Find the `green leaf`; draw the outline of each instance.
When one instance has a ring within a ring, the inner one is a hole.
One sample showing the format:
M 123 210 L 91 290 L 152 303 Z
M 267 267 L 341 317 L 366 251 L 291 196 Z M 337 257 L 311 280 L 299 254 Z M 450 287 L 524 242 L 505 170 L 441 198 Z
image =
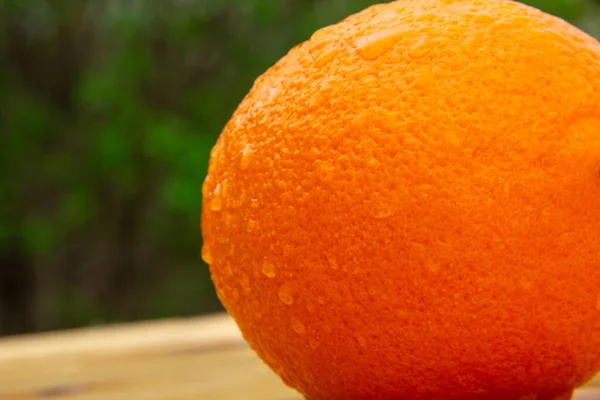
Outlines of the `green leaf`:
M 276 19 L 278 15 L 280 7 L 278 7 L 276 2 L 269 2 L 262 0 L 256 0 L 252 2 L 253 10 L 253 17 L 258 21 L 262 23 L 270 23 Z
M 48 219 L 32 216 L 25 220 L 22 226 L 22 233 L 24 241 L 28 249 L 33 253 L 42 255 L 47 254 L 54 249 L 59 238 L 57 233 Z
M 89 325 L 93 322 L 99 322 L 107 319 L 105 310 L 101 307 L 86 294 L 76 289 L 66 289 L 50 299 L 50 304 L 48 304 L 49 312 L 55 320 L 61 321 L 61 324 L 65 327 L 76 327 Z
M 162 196 L 166 204 L 172 211 L 193 214 L 198 214 L 201 202 L 201 186 L 197 185 L 197 182 L 192 180 L 186 180 L 185 178 L 179 177 L 168 181 L 164 186 Z
M 563 19 L 570 22 L 574 22 L 582 16 L 585 10 L 586 6 L 585 0 L 522 0 L 523 3 L 539 9 L 545 12 Z
M 109 75 L 100 73 L 93 74 L 90 74 L 82 79 L 77 88 L 77 93 L 80 105 L 90 109 L 103 109 L 118 99 L 118 90 L 115 84 L 111 80 Z
M 149 128 L 146 139 L 144 143 L 144 150 L 145 154 L 157 160 L 166 161 L 177 160 L 180 156 L 185 144 L 183 138 L 181 137 L 183 128 L 175 119 L 165 119 L 156 123 Z
M 96 150 L 101 164 L 109 170 L 114 170 L 131 165 L 131 144 L 123 130 L 119 126 L 113 125 L 107 127 L 103 131 L 96 134 Z
M 189 263 L 191 264 L 179 265 L 174 268 L 172 273 L 165 277 L 155 289 L 155 294 L 148 303 L 149 314 L 151 318 L 162 318 L 172 316 L 174 313 L 180 316 L 195 315 L 207 309 L 214 308 L 218 303 L 211 281 L 208 268 L 199 268 L 197 263 Z
M 81 188 L 79 188 L 67 194 L 61 204 L 58 215 L 62 226 L 66 229 L 71 229 L 77 227 L 88 220 L 94 215 L 96 214 L 98 206 L 95 199 L 90 194 L 90 193 Z

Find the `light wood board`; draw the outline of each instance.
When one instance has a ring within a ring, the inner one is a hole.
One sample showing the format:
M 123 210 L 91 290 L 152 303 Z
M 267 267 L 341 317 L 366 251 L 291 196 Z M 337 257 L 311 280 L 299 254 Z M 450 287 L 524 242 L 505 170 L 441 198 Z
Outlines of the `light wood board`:
M 284 385 L 258 358 L 243 341 L 237 328 L 229 316 L 220 314 L 192 319 L 170 320 L 17 337 L 0 340 L 0 400 L 66 399 L 71 400 L 254 400 L 301 400 L 301 396 Z M 575 400 L 600 400 L 600 376 L 576 392 Z

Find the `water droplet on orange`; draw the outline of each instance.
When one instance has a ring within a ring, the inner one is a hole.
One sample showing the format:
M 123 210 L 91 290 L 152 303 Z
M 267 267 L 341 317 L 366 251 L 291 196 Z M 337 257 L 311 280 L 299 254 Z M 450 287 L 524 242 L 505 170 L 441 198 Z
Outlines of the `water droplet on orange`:
M 270 278 L 274 278 L 276 275 L 275 265 L 271 262 L 267 260 L 265 260 L 262 265 L 262 272 L 266 277 Z
M 375 210 L 374 213 L 375 218 L 379 219 L 383 219 L 388 218 L 394 215 L 395 214 L 394 210 L 388 207 L 383 207 Z
M 474 15 L 473 19 L 475 22 L 487 25 L 493 23 L 495 20 L 493 16 L 489 14 L 478 12 Z
M 360 346 L 365 347 L 366 347 L 366 341 L 365 337 L 359 334 L 358 334 L 354 336 L 356 337 L 356 339 Z
M 241 280 L 240 280 L 242 288 L 246 294 L 251 292 L 251 288 L 250 281 L 248 275 L 244 274 L 241 275 Z
M 330 267 L 335 270 L 338 270 L 339 268 L 337 261 L 332 255 L 327 255 L 327 260 Z
M 280 288 L 278 292 L 278 295 L 280 299 L 284 304 L 288 305 L 292 305 L 294 300 L 290 286 L 286 284 L 285 284 L 280 287 Z
M 428 43 L 426 39 L 423 38 L 418 42 L 410 49 L 408 53 L 409 57 L 415 59 L 423 57 L 428 54 L 431 50 L 431 46 L 430 43 Z
M 212 194 L 212 197 L 210 203 L 210 207 L 212 211 L 220 211 L 222 207 L 222 198 L 221 185 L 217 184 Z
M 231 213 L 226 213 L 224 216 L 224 225 L 228 227 L 235 225 L 235 214 Z
M 294 317 L 292 319 L 292 327 L 295 332 L 300 335 L 304 335 L 306 333 L 306 329 L 304 325 L 298 318 Z
M 246 145 L 242 151 L 240 162 L 240 168 L 243 170 L 247 169 L 248 166 L 254 153 L 254 151 L 250 145 Z
M 342 51 L 338 48 L 334 48 L 327 50 L 320 55 L 315 61 L 315 67 L 320 68 L 331 61 L 336 58 L 336 56 Z
M 227 198 L 229 191 L 229 187 L 230 187 L 229 183 L 227 179 L 225 179 L 221 184 L 221 197 L 223 198 Z
M 294 249 L 294 247 L 288 244 L 283 244 L 282 248 L 283 254 L 284 256 L 288 256 L 292 254 Z
M 430 258 L 427 258 L 425 261 L 425 265 L 428 270 L 432 272 L 438 272 L 440 269 L 440 267 L 438 263 L 434 260 Z
M 225 261 L 225 271 L 230 275 L 234 275 L 234 272 L 230 262 L 229 261 Z
M 246 224 L 246 228 L 248 233 L 252 232 L 256 229 L 257 223 L 255 220 L 249 219 Z
M 207 197 L 209 194 L 208 176 L 207 176 L 204 181 L 202 185 L 201 192 L 203 197 Z
M 384 195 L 378 192 L 371 193 L 371 204 L 370 206 L 372 215 L 378 219 L 383 219 L 388 218 L 394 215 L 396 211 L 391 200 Z
M 212 264 L 213 260 L 212 254 L 209 247 L 207 243 L 203 243 L 202 249 L 201 252 L 201 256 L 203 260 L 206 264 Z
M 403 30 L 393 29 L 381 31 L 371 35 L 362 37 L 356 41 L 356 50 L 359 56 L 366 60 L 375 60 L 388 51 L 392 49 L 404 34 Z
M 436 14 L 434 13 L 421 13 L 416 16 L 415 15 L 415 20 L 418 21 L 432 21 L 436 19 Z

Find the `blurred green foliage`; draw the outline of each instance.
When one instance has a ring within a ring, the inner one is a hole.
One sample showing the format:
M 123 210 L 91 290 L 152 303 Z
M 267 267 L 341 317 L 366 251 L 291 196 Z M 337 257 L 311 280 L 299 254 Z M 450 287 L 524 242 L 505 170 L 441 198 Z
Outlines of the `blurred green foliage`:
M 201 186 L 207 170 L 209 152 L 226 121 L 258 75 L 299 42 L 308 38 L 315 30 L 377 2 L 366 0 L 292 0 L 288 1 L 242 0 L 113 1 L 105 0 L 4 0 L 0 5 L 0 102 L 0 189 L 0 334 L 73 327 L 96 323 L 199 314 L 219 308 L 206 267 L 199 257 Z M 530 4 L 571 21 L 596 34 L 598 13 L 592 0 L 529 0 Z

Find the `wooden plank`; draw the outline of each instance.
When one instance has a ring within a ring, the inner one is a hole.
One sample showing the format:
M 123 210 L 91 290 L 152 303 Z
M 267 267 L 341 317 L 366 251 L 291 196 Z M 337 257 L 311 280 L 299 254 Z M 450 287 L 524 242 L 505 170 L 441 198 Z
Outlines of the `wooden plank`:
M 259 360 L 242 339 L 236 326 L 226 314 L 192 319 L 172 320 L 61 332 L 4 339 L 0 341 L 0 400 L 66 399 L 73 400 L 115 400 L 119 399 L 180 400 L 216 399 L 223 400 L 300 400 L 301 396 L 287 387 Z M 577 392 L 575 400 L 600 400 L 600 376 Z

